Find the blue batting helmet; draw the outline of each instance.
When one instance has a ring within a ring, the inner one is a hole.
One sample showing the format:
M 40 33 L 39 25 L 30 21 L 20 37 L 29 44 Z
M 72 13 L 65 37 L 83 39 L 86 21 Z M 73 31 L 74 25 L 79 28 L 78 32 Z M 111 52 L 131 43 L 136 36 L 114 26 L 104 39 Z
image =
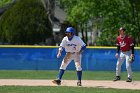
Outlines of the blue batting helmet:
M 75 33 L 75 29 L 72 27 L 68 27 L 65 32 L 68 33 L 76 34 Z

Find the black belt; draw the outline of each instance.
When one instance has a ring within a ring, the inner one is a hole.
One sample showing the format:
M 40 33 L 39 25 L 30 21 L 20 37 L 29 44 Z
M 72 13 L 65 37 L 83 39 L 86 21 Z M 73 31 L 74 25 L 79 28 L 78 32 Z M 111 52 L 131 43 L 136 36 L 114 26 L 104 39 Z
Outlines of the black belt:
M 69 53 L 71 53 L 71 54 L 75 54 L 76 52 L 69 52 Z M 68 53 L 68 52 L 67 52 Z
M 123 52 L 127 52 L 131 50 L 127 50 L 125 51 L 120 51 Z

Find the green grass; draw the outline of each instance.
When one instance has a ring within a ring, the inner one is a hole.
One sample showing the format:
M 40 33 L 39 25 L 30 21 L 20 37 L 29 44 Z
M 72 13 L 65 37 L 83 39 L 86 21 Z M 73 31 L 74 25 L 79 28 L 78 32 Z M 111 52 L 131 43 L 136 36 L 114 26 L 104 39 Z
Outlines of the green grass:
M 14 0 L 0 0 L 0 8 L 12 2 Z
M 102 88 L 97 88 L 87 87 L 89 88 L 83 87 L 70 87 L 58 86 L 54 87 L 46 86 L 0 86 L 0 93 L 140 93 L 140 90 L 136 90 L 120 89 Z M 57 77 L 58 71 L 42 70 L 37 71 L 33 70 L 0 70 L 0 78 L 3 79 L 55 79 Z M 83 71 L 83 80 L 113 80 L 114 76 L 115 76 L 115 72 L 113 71 Z M 66 71 L 63 77 L 63 79 L 75 80 L 77 79 L 76 75 L 76 71 Z M 139 80 L 140 74 L 139 72 L 134 72 L 133 75 L 133 80 Z M 123 71 L 121 75 L 123 80 L 126 80 L 127 76 L 127 73 Z
M 44 70 L 37 70 L 39 71 L 33 70 L 0 70 L 0 78 L 3 79 L 52 79 L 57 78 L 58 71 Z M 83 80 L 113 80 L 113 79 L 115 76 L 115 72 L 113 71 L 83 71 Z M 77 80 L 76 71 L 65 71 L 63 78 L 64 79 L 73 80 Z M 137 80 L 135 81 L 139 80 L 140 74 L 139 72 L 133 72 L 133 80 Z M 125 71 L 121 73 L 122 80 L 126 80 L 127 78 L 127 71 L 126 73 Z
M 64 87 L 60 86 L 54 87 L 49 87 L 49 86 L 47 87 L 43 86 L 39 87 L 41 86 L 35 87 L 19 86 L 1 86 L 0 89 L 0 93 L 140 93 L 140 90 L 134 90 L 118 89 L 113 89 L 107 88 L 109 89 L 101 88 L 93 88 L 77 87 Z

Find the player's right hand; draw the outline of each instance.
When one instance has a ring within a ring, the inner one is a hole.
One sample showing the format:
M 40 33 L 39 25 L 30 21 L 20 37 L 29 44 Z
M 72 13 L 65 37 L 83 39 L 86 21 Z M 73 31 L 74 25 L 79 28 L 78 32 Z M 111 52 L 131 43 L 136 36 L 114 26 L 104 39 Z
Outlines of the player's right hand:
M 57 56 L 57 58 L 60 58 L 61 57 L 61 53 L 58 53 Z
M 115 56 L 116 56 L 117 59 L 118 57 L 118 53 L 117 52 Z

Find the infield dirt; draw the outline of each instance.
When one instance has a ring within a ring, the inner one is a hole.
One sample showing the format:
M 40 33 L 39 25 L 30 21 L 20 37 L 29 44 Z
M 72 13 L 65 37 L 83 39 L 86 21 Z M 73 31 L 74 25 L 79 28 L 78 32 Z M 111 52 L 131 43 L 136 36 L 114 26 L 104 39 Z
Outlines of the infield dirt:
M 125 89 L 139 89 L 140 91 L 140 81 L 127 82 L 125 81 L 115 81 L 117 82 L 112 81 L 96 80 L 82 80 L 82 86 L 80 87 L 89 87 L 104 88 L 110 88 Z M 13 85 L 16 86 L 58 86 L 54 84 L 53 85 L 52 80 L 40 80 L 24 79 L 0 79 L 0 86 L 6 86 L 4 85 L 9 86 Z M 77 80 L 62 80 L 62 84 L 59 86 L 70 86 L 77 87 L 76 82 L 77 84 Z

